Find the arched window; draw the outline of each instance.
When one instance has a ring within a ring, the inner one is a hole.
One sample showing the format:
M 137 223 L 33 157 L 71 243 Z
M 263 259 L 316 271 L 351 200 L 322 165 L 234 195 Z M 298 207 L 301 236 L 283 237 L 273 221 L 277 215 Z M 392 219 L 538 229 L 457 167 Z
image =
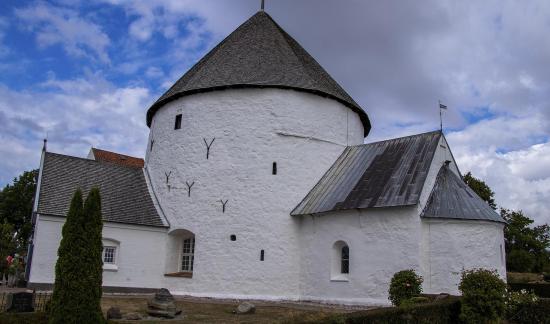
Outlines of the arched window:
M 331 281 L 348 281 L 348 278 L 350 270 L 350 252 L 349 247 L 347 243 L 343 241 L 338 241 L 333 244 L 331 259 Z

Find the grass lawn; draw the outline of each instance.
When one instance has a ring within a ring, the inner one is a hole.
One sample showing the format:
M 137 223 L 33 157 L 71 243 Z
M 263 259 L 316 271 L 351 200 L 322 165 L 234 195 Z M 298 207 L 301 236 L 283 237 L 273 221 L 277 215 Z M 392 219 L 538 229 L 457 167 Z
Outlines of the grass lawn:
M 237 315 L 232 312 L 240 302 L 234 301 L 217 300 L 200 298 L 176 298 L 176 304 L 181 309 L 185 315 L 184 319 L 177 321 L 158 321 L 158 323 L 279 323 L 292 322 L 292 319 L 309 319 L 314 320 L 335 313 L 344 313 L 357 310 L 357 308 L 333 307 L 329 306 L 325 307 L 314 305 L 291 303 L 259 302 L 253 302 L 256 306 L 256 313 L 247 315 Z M 102 308 L 105 314 L 109 307 L 114 306 L 119 307 L 122 313 L 136 312 L 146 316 L 146 307 L 147 297 L 119 296 L 104 296 L 102 300 Z M 136 321 L 119 321 L 119 323 L 136 323 Z M 155 321 L 151 322 L 139 321 L 139 323 L 156 323 Z

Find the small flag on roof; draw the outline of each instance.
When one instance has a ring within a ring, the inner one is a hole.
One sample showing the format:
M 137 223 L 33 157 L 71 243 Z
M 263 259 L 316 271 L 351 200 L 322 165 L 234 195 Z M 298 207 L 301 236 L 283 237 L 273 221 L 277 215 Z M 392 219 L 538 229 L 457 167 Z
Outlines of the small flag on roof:
M 447 109 L 447 106 L 443 104 L 439 103 L 440 110 L 441 109 Z

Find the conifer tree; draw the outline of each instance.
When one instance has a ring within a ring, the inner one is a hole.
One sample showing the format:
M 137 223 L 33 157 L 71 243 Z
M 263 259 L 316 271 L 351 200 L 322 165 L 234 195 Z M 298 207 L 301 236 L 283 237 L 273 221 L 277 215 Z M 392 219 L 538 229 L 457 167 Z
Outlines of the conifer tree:
M 82 266 L 80 258 L 82 254 L 83 244 L 82 238 L 84 233 L 82 224 L 83 222 L 83 208 L 82 193 L 80 189 L 77 189 L 73 196 L 62 232 L 62 237 L 58 251 L 58 258 L 55 269 L 55 279 L 53 295 L 51 300 L 49 322 L 52 323 L 76 323 L 78 319 L 78 311 L 82 294 L 80 283 L 82 270 Z
M 83 206 L 82 199 L 82 194 L 79 188 L 74 194 L 66 221 L 62 231 L 62 238 L 58 253 L 58 260 L 56 264 L 56 275 L 53 295 L 51 300 L 49 323 L 104 323 L 100 305 L 102 291 L 101 287 L 102 281 L 102 243 L 101 239 L 102 227 L 100 194 L 98 189 L 94 188 L 90 192 Z
M 99 189 L 93 188 L 88 195 L 84 207 L 84 228 L 86 232 L 85 239 L 88 253 L 84 255 L 84 264 L 86 265 L 84 269 L 86 273 L 83 277 L 87 279 L 83 283 L 84 289 L 87 293 L 86 297 L 87 301 L 82 306 L 87 317 L 91 323 L 102 323 L 103 319 L 100 302 L 102 294 L 102 275 L 103 271 L 102 248 L 102 228 L 101 201 Z

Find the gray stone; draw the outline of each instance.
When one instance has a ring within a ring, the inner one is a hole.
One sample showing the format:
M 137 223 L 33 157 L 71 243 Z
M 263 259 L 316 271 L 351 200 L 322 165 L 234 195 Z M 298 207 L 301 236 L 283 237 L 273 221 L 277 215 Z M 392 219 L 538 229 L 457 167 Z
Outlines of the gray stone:
M 171 318 L 175 318 L 176 315 L 181 313 L 181 310 L 177 310 L 174 301 L 173 297 L 167 289 L 163 288 L 158 292 L 155 295 L 152 299 L 148 300 L 147 305 L 148 306 L 147 313 L 152 316 L 157 317 Z
M 114 306 L 112 307 L 110 307 L 107 311 L 107 320 L 116 319 L 122 319 L 122 315 L 119 308 Z
M 236 313 L 239 314 L 251 314 L 255 313 L 256 308 L 255 305 L 249 302 L 244 302 L 240 304 L 239 304 L 236 310 Z
M 442 293 L 438 295 L 435 298 L 436 301 L 443 300 L 449 298 L 450 295 L 446 293 Z
M 169 311 L 154 309 L 148 309 L 147 312 L 150 315 L 156 317 L 162 317 L 171 319 L 175 318 L 176 314 L 176 312 L 174 311 Z
M 150 299 L 152 300 L 148 300 L 147 304 L 149 308 L 157 309 L 160 310 L 164 310 L 175 311 L 175 305 L 173 301 L 159 301 L 155 299 Z
M 125 319 L 128 320 L 141 320 L 142 318 L 142 316 L 140 314 L 136 313 L 129 313 L 125 315 Z
M 6 305 L 7 312 L 34 312 L 34 304 L 33 300 L 34 294 L 27 292 L 20 292 L 16 293 L 9 293 Z

